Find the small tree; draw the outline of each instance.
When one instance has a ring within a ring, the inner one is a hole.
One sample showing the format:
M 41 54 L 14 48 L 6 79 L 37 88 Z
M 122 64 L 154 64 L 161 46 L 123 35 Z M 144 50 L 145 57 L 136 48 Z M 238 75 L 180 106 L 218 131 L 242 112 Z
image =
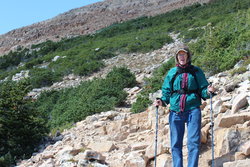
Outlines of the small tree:
M 15 160 L 29 156 L 33 151 L 35 147 L 46 133 L 45 122 L 42 115 L 35 110 L 32 106 L 29 100 L 25 100 L 24 97 L 28 92 L 30 87 L 28 82 L 24 81 L 16 82 L 9 81 L 1 84 L 0 87 L 0 158 L 1 166 L 7 166 L 15 162 Z

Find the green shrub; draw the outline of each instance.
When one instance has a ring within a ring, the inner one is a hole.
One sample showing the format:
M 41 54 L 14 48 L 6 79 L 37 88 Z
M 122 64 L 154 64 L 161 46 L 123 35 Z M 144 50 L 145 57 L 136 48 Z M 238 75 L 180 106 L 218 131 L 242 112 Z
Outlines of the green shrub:
M 90 61 L 86 60 L 80 60 L 83 62 L 73 68 L 73 72 L 78 75 L 82 76 L 92 74 L 90 73 L 96 72 L 100 70 L 100 68 L 104 66 L 103 62 L 99 61 L 89 60 Z
M 246 46 L 250 43 L 241 39 L 245 39 L 244 35 L 247 31 L 249 29 L 249 25 L 236 28 L 237 23 L 228 21 L 230 20 L 226 20 L 223 22 L 219 23 L 216 27 L 212 27 L 212 25 L 207 26 L 205 34 L 195 43 L 190 45 L 191 49 L 194 54 L 193 60 L 194 64 L 201 67 L 205 72 L 209 72 L 211 75 L 227 70 L 231 69 L 241 58 L 242 60 L 249 50 Z M 246 15 L 239 12 L 235 17 L 242 15 L 238 21 L 246 24 L 247 18 L 243 16 Z M 237 18 L 232 18 L 233 21 Z
M 133 113 L 137 113 L 145 111 L 145 108 L 146 110 L 151 102 L 148 97 L 148 96 L 145 97 L 141 95 L 140 94 L 137 98 L 136 102 L 134 103 L 133 104 L 131 110 Z
M 8 153 L 7 153 L 4 155 L 0 155 L 0 167 L 8 167 L 15 163 L 14 160 L 14 159 L 10 153 L 9 151 Z
M 244 60 L 243 65 L 244 66 L 248 66 L 250 63 L 250 57 L 248 57 L 248 58 Z
M 11 52 L 7 55 L 2 56 L 4 57 L 0 57 L 0 69 L 5 69 L 6 71 L 9 67 L 10 68 L 14 66 L 17 66 L 21 61 L 21 57 L 19 53 L 17 52 L 9 51 Z
M 117 68 L 116 66 L 107 76 L 106 79 L 95 79 L 91 81 L 86 81 L 81 83 L 81 85 L 75 88 L 69 88 L 58 91 L 45 92 L 40 96 L 35 105 L 39 112 L 44 113 L 49 119 L 48 126 L 52 129 L 56 130 L 63 126 L 82 120 L 88 116 L 97 113 L 110 110 L 116 106 L 118 106 L 122 104 L 126 98 L 127 94 L 122 90 L 126 87 L 133 87 L 136 83 L 134 75 L 130 73 L 130 71 L 124 67 Z
M 54 42 L 50 40 L 46 40 L 48 41 L 38 44 L 34 45 L 33 44 L 31 48 L 34 49 L 38 49 L 38 54 L 45 55 L 49 53 L 53 52 L 57 50 L 60 44 L 60 42 L 58 43 L 59 42 Z
M 45 125 L 46 121 L 44 120 L 44 116 L 31 106 L 31 101 L 23 98 L 31 89 L 31 87 L 27 81 L 23 80 L 18 82 L 7 81 L 0 84 L 0 139 L 0 143 L 1 147 L 0 152 L 0 158 L 1 166 L 9 166 L 10 163 L 14 163 L 15 160 L 22 158 L 26 158 L 31 155 L 37 145 L 42 138 L 47 132 L 47 129 Z
M 247 68 L 245 67 L 242 67 L 235 69 L 231 71 L 231 74 L 232 76 L 237 74 L 241 74 L 247 71 Z
M 52 70 L 41 68 L 35 68 L 34 70 L 33 68 L 31 72 L 30 70 L 30 78 L 29 78 L 31 83 L 33 87 L 34 88 L 38 88 L 52 85 L 53 83 L 61 80 L 62 79 L 61 76 L 57 75 L 55 74 L 57 73 L 50 71 Z
M 31 69 L 36 65 L 43 63 L 43 60 L 40 58 L 36 58 L 38 59 L 34 59 L 26 63 L 25 66 L 27 69 Z
M 136 85 L 136 79 L 134 75 L 135 74 L 133 74 L 125 67 L 114 67 L 112 71 L 108 73 L 106 78 L 107 82 L 111 83 L 121 88 L 125 88 L 132 87 Z
M 144 85 L 144 88 L 140 93 L 135 103 L 132 104 L 132 112 L 136 113 L 139 112 L 145 111 L 145 109 L 149 106 L 151 102 L 149 99 L 149 93 L 153 93 L 160 89 L 163 83 L 164 79 L 167 74 L 168 71 L 175 65 L 175 61 L 174 56 L 167 61 L 167 62 L 163 64 L 158 68 L 154 71 L 153 75 L 151 78 L 145 79 L 146 85 Z
M 115 55 L 112 51 L 106 50 L 102 50 L 101 48 L 101 50 L 96 52 L 94 56 L 94 59 L 98 60 L 101 59 L 105 59 L 114 57 Z
M 161 89 L 161 87 L 165 77 L 170 69 L 175 66 L 175 58 L 173 57 L 171 57 L 166 63 L 162 64 L 159 68 L 154 71 L 153 76 L 152 78 L 146 79 L 147 85 L 144 86 L 149 89 L 148 93 L 152 93 L 160 89 Z
M 186 43 L 191 41 L 192 39 L 196 39 L 201 36 L 203 35 L 204 31 L 203 29 L 197 28 L 199 29 L 195 29 L 187 31 L 181 33 L 180 35 L 184 40 Z

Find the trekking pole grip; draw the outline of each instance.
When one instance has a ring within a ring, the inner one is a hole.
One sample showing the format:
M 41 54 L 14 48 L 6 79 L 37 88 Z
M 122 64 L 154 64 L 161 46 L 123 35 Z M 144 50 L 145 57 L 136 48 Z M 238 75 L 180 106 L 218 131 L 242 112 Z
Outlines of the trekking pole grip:
M 209 91 L 210 95 L 212 95 L 212 97 L 216 95 L 217 95 L 217 93 Z M 209 85 L 212 86 L 212 82 L 209 82 Z M 210 98 L 211 98 L 211 97 L 210 96 Z

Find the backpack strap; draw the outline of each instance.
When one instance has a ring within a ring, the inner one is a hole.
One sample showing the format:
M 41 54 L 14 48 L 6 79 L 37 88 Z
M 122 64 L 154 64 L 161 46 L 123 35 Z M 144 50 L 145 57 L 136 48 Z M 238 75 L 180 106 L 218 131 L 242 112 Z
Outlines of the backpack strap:
M 192 65 L 191 64 L 191 68 L 190 72 L 193 76 L 195 80 L 198 87 L 199 89 L 199 83 L 197 79 L 196 72 L 198 72 L 198 69 L 196 68 Z M 198 88 L 196 94 L 202 99 L 205 101 L 206 99 L 202 97 L 200 92 Z
M 199 84 L 196 76 L 196 72 L 198 72 L 198 69 L 196 68 L 192 65 L 191 65 L 187 68 L 183 68 L 177 67 L 177 71 L 173 77 L 170 82 L 171 88 L 171 97 L 172 95 L 172 94 L 176 93 L 181 94 L 188 94 L 195 93 L 201 98 L 204 100 L 206 99 L 202 98 L 201 93 L 200 95 L 199 89 L 193 90 L 179 89 L 181 90 L 174 90 L 174 85 L 173 87 L 174 82 L 178 75 L 182 74 L 183 73 L 189 73 L 194 77 L 196 84 L 197 82 L 197 84 L 199 88 Z

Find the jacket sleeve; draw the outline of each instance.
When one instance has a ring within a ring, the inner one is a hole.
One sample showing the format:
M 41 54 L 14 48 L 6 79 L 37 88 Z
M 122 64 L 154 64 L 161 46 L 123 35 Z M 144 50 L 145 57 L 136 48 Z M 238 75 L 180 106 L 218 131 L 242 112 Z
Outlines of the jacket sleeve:
M 171 75 L 170 75 L 171 73 L 171 69 L 165 78 L 162 86 L 162 95 L 161 99 L 166 105 L 170 103 L 171 89 L 172 91 L 170 83 L 171 79 Z
M 207 92 L 207 88 L 209 84 L 206 78 L 204 73 L 203 72 L 199 67 L 198 70 L 197 75 L 197 79 L 199 86 L 199 90 L 200 94 L 203 99 L 209 99 L 210 96 L 209 95 Z

